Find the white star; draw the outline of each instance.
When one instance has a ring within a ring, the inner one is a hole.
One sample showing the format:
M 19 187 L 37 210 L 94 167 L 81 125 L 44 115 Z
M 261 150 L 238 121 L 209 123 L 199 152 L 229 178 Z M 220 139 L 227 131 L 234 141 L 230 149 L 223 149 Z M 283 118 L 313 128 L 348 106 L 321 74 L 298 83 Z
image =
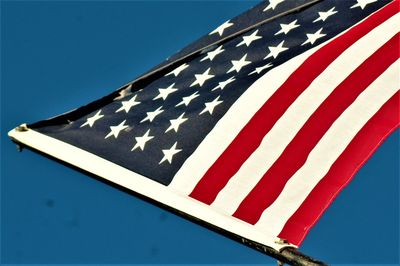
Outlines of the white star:
M 318 18 L 313 21 L 313 23 L 323 20 L 321 21 L 324 21 L 329 17 L 337 13 L 338 12 L 334 10 L 335 8 L 336 7 L 332 7 L 330 10 L 323 12 L 318 12 L 319 16 Z
M 176 105 L 176 107 L 185 104 L 183 105 L 188 106 L 190 102 L 194 99 L 199 96 L 198 91 L 197 91 L 192 94 L 188 96 L 183 97 L 181 102 Z
M 222 49 L 223 46 L 222 45 L 220 46 L 214 50 L 209 52 L 208 52 L 206 56 L 199 61 L 204 61 L 208 59 L 211 61 L 219 54 L 223 52 L 224 51 L 226 50 Z
M 90 117 L 88 117 L 86 122 L 80 126 L 80 128 L 85 127 L 83 126 L 89 125 L 89 127 L 92 127 L 94 125 L 95 121 L 96 121 L 101 118 L 105 116 L 104 115 L 100 115 L 101 111 L 100 109 L 94 116 Z
M 211 102 L 206 102 L 205 105 L 206 107 L 199 113 L 202 114 L 206 112 L 210 112 L 208 113 L 212 114 L 215 107 L 223 102 L 224 101 L 219 101 L 220 96 L 219 96 Z
M 267 48 L 271 51 L 270 52 L 264 59 L 266 59 L 270 57 L 273 57 L 274 59 L 282 52 L 288 49 L 288 48 L 283 46 L 284 42 L 283 40 L 279 45 L 275 47 L 274 46 L 270 46 Z
M 244 44 L 248 47 L 253 41 L 257 40 L 262 38 L 262 37 L 257 35 L 257 34 L 259 30 L 257 30 L 252 33 L 252 34 L 245 36 L 241 37 L 243 38 L 242 42 L 241 42 L 235 47 L 238 47 Z
M 285 35 L 291 31 L 291 30 L 300 26 L 299 24 L 296 24 L 297 20 L 292 21 L 291 23 L 287 24 L 280 24 L 281 28 L 281 30 L 280 30 L 276 33 L 274 34 L 276 35 L 280 35 L 278 34 L 284 33 Z
M 182 113 L 178 118 L 170 120 L 171 125 L 170 126 L 165 132 L 165 133 L 173 129 L 177 134 L 179 127 L 182 123 L 183 123 L 189 119 L 183 117 L 185 113 Z
M 262 72 L 264 70 L 273 66 L 271 63 L 269 63 L 263 66 L 259 67 L 258 67 L 253 71 L 250 73 L 248 74 L 251 75 L 256 73 L 258 74 Z
M 251 63 L 251 61 L 246 61 L 247 54 L 246 54 L 239 60 L 233 60 L 231 61 L 232 65 L 233 65 L 231 69 L 229 69 L 227 73 L 229 73 L 233 71 L 236 71 L 238 73 L 241 69 L 243 67 Z
M 316 32 L 312 34 L 308 34 L 307 32 L 306 36 L 307 34 L 307 40 L 301 45 L 304 45 L 308 43 L 312 44 L 311 45 L 315 43 L 316 40 L 324 36 L 326 36 L 326 34 L 322 34 L 321 31 L 322 33 L 323 28 L 320 29 Z
M 145 144 L 155 136 L 149 136 L 150 130 L 149 128 L 146 133 L 143 136 L 139 137 L 135 137 L 136 142 L 135 146 L 130 150 L 133 151 L 138 148 L 139 148 L 143 151 L 145 147 Z
M 115 99 L 114 97 L 114 100 L 119 100 L 133 93 L 131 91 L 132 84 L 129 84 L 126 88 L 119 91 L 119 97 L 118 95 Z
M 121 102 L 122 106 L 117 110 L 116 109 L 116 113 L 124 110 L 127 114 L 131 108 L 132 107 L 136 105 L 140 104 L 140 102 L 136 100 L 137 95 L 136 95 L 131 98 L 131 99 L 127 101 L 123 101 Z
M 160 109 L 163 107 L 161 106 L 155 110 L 151 112 L 148 112 L 146 113 L 147 115 L 144 119 L 139 122 L 142 123 L 146 121 L 148 121 L 152 122 L 156 116 L 157 116 L 163 112 L 164 110 Z
M 189 65 L 185 63 L 181 65 L 172 71 L 165 75 L 165 76 L 172 75 L 172 73 L 175 77 L 179 75 L 180 73 L 181 72 L 187 68 L 188 66 L 189 68 Z
M 158 89 L 159 93 L 153 100 L 155 100 L 161 98 L 164 100 L 168 97 L 168 95 L 178 90 L 179 89 L 172 87 L 176 84 L 174 83 L 169 86 L 170 87 L 164 88 L 160 88 Z
M 115 126 L 110 126 L 111 131 L 108 134 L 105 138 L 106 140 L 109 137 L 113 135 L 116 139 L 117 138 L 120 132 L 121 131 L 129 127 L 128 125 L 125 125 L 126 120 L 122 121 L 119 125 Z
M 225 86 L 234 81 L 235 81 L 235 78 L 234 77 L 230 77 L 230 78 L 224 81 L 220 82 L 219 81 L 219 85 L 213 89 L 212 90 L 212 91 L 216 90 L 220 88 L 222 91 L 225 87 Z
M 211 69 L 212 68 L 208 68 L 203 74 L 195 74 L 195 78 L 196 80 L 189 86 L 192 87 L 198 84 L 201 87 L 204 83 L 207 80 L 214 77 L 214 75 L 209 74 L 209 73 Z
M 270 9 L 274 10 L 278 4 L 279 4 L 285 1 L 286 0 L 269 0 L 269 4 L 263 11 L 265 12 Z
M 173 156 L 183 150 L 181 149 L 176 149 L 177 143 L 176 141 L 173 146 L 169 149 L 163 149 L 162 151 L 164 155 L 162 159 L 159 163 L 160 164 L 167 160 L 170 164 L 171 164 Z
M 378 1 L 376 0 L 357 0 L 357 4 L 356 4 L 350 7 L 352 8 L 361 7 L 359 8 L 364 9 L 368 4 Z
M 225 22 L 218 27 L 216 29 L 209 33 L 209 35 L 211 35 L 217 33 L 221 36 L 223 35 L 224 30 L 230 27 L 235 24 L 229 22 L 229 20 Z

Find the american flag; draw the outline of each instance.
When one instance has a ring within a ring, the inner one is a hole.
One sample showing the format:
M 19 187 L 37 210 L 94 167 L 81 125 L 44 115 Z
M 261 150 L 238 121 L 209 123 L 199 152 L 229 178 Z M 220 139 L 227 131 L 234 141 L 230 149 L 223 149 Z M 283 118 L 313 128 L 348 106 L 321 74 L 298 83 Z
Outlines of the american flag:
M 279 250 L 287 244 L 299 246 L 308 232 L 335 197 L 379 145 L 399 124 L 399 32 L 399 1 L 353 0 L 295 1 L 272 0 L 262 3 L 245 13 L 223 23 L 207 35 L 185 48 L 149 73 L 147 83 L 133 82 L 102 99 L 56 118 L 38 122 L 9 132 L 13 139 L 197 218 L 250 240 Z M 177 65 L 169 70 L 168 65 Z

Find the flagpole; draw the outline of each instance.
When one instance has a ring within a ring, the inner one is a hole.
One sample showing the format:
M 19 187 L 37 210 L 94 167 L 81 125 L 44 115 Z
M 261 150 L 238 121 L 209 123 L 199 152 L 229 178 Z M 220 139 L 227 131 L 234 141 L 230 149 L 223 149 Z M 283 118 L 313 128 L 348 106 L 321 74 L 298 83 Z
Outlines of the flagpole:
M 207 224 L 202 224 L 210 229 L 226 236 L 232 239 L 240 242 L 245 245 L 266 255 L 276 259 L 278 263 L 278 265 L 282 265 L 286 264 L 296 266 L 324 266 L 328 264 L 316 259 L 302 253 L 296 248 L 292 246 L 287 246 L 280 249 L 279 251 L 271 247 L 263 245 L 259 243 L 240 237 L 238 240 L 238 236 L 233 234 L 229 234 L 229 232 L 216 228 Z M 282 239 L 278 241 L 282 244 L 289 244 L 284 240 Z M 190 218 L 189 216 L 185 218 Z
M 295 248 L 291 247 L 286 247 L 288 248 L 285 248 L 280 252 L 285 259 L 287 261 L 282 261 L 278 260 L 278 265 L 285 263 L 296 266 L 298 265 L 301 266 L 318 266 L 327 265 L 326 263 L 322 262 L 304 254 L 300 252 Z

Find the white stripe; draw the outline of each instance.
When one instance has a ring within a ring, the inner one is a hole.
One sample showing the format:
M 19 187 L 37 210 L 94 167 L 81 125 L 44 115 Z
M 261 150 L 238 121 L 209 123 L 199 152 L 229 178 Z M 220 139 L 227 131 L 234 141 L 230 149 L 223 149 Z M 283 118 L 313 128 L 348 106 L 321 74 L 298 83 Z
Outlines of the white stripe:
M 273 248 L 279 251 L 282 248 L 289 245 L 275 243 L 275 236 L 269 236 L 257 230 L 251 225 L 233 217 L 224 215 L 213 210 L 207 205 L 186 196 L 181 196 L 171 191 L 168 187 L 102 158 L 86 151 L 69 144 L 29 129 L 28 131 L 20 132 L 14 129 L 8 133 L 9 136 L 21 143 L 66 162 L 79 168 L 136 192 L 180 211 L 235 234 Z
M 287 221 L 299 207 L 316 185 L 326 174 L 329 170 L 331 166 L 349 144 L 354 137 L 377 111 L 398 91 L 399 79 L 400 60 L 397 60 L 377 79 L 365 90 L 361 93 L 353 104 L 349 106 L 333 124 L 310 153 L 305 164 L 292 176 L 285 186 L 282 192 L 271 206 L 264 211 L 260 219 L 254 226 L 268 234 L 278 235 Z
M 249 87 L 231 107 L 225 115 L 218 121 L 213 130 L 209 133 L 196 150 L 185 162 L 170 184 L 169 187 L 179 193 L 186 195 L 190 194 L 198 182 L 212 165 L 239 133 L 240 131 L 269 98 L 304 61 L 308 57 L 317 49 L 317 47 L 308 51 L 273 69 L 264 75 Z
M 400 15 L 396 15 L 391 18 L 370 32 L 351 46 L 324 70 L 297 99 L 288 109 L 264 138 L 261 144 L 242 166 L 238 172 L 232 177 L 224 188 L 218 195 L 212 206 L 217 208 L 229 214 L 233 214 L 240 204 L 280 155 L 313 113 L 341 82 L 371 55 L 398 32 L 398 28 L 400 28 Z

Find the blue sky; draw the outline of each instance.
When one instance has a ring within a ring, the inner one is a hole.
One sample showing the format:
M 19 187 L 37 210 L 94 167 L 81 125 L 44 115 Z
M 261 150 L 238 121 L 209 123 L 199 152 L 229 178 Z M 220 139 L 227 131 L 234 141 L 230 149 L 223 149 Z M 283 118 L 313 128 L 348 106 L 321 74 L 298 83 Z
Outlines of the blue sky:
M 255 5 L 258 1 L 131 1 L 117 2 L 97 1 L 77 2 L 2 1 L 1 6 L 1 237 L 1 263 L 240 263 L 275 263 L 273 260 L 251 249 L 102 183 L 74 170 L 29 151 L 18 153 L 6 135 L 7 131 L 23 122 L 33 122 L 65 112 L 105 95 L 151 68 L 187 44 L 216 27 L 223 22 Z M 380 148 L 354 178 L 353 182 L 345 189 L 309 235 L 302 247 L 303 252 L 331 263 L 399 263 L 399 131 L 396 131 Z

